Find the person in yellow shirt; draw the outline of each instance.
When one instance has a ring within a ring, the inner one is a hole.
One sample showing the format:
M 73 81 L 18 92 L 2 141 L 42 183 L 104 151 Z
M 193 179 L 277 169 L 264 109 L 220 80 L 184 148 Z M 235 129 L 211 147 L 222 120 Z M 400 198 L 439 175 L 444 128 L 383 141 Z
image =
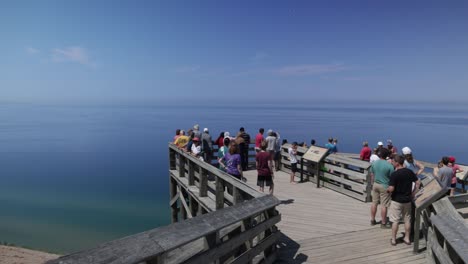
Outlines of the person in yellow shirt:
M 174 142 L 175 146 L 176 145 L 180 148 L 184 148 L 187 144 L 189 141 L 189 137 L 185 135 L 185 131 L 183 130 L 180 131 L 180 135 Z

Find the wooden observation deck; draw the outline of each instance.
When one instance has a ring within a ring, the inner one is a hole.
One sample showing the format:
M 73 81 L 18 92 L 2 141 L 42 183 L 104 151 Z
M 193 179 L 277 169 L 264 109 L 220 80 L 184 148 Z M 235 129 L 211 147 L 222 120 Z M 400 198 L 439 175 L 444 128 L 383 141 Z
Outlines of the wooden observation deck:
M 196 263 L 353 263 L 468 263 L 468 195 L 464 194 L 435 201 L 417 215 L 422 221 L 420 232 L 419 247 L 408 246 L 401 242 L 394 246 L 390 244 L 391 230 L 381 229 L 380 225 L 370 226 L 370 195 L 371 185 L 368 173 L 369 163 L 354 159 L 352 154 L 332 154 L 319 163 L 306 162 L 301 159 L 300 172 L 296 174 L 298 181 L 300 175 L 305 181 L 297 184 L 289 184 L 289 163 L 287 155 L 287 144 L 282 146 L 281 171 L 276 172 L 274 196 L 259 192 L 256 183 L 256 170 L 252 169 L 244 172 L 245 182 L 236 179 L 216 168 L 213 162 L 204 162 L 169 143 L 170 204 L 173 224 L 105 243 L 95 248 L 76 253 L 47 262 L 49 264 L 98 264 L 111 263 L 115 264 Z M 299 148 L 299 155 L 303 155 L 307 149 Z M 255 154 L 251 148 L 251 158 Z M 425 163 L 428 167 L 436 165 Z

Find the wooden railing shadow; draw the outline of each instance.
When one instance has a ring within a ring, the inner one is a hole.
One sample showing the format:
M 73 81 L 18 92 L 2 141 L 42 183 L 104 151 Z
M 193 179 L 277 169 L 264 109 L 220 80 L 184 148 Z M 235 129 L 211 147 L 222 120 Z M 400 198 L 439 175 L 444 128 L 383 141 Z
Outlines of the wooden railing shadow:
M 279 252 L 276 264 L 277 263 L 299 264 L 307 262 L 309 257 L 306 255 L 302 253 L 298 253 L 301 246 L 301 245 L 286 235 L 282 233 L 279 239 L 278 244 Z

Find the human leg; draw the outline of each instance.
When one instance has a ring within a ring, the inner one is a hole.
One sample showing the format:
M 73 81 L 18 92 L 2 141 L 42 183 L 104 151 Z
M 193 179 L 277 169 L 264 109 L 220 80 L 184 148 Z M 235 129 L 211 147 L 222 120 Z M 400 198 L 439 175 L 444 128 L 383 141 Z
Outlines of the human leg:
M 376 214 L 378 205 L 380 202 L 380 196 L 378 191 L 377 184 L 374 184 L 372 187 L 371 195 L 372 199 L 371 210 L 371 225 L 375 225 L 376 224 L 375 219 Z

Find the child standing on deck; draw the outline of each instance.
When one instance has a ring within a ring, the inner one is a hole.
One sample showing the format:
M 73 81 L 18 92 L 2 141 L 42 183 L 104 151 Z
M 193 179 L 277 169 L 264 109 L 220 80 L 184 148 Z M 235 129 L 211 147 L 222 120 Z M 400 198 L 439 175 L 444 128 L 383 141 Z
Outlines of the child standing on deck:
M 297 172 L 297 142 L 293 142 L 291 146 L 291 147 L 288 148 L 288 152 L 290 160 L 291 168 L 290 183 L 295 184 L 296 184 L 295 179 L 294 181 L 295 176 L 295 172 Z

